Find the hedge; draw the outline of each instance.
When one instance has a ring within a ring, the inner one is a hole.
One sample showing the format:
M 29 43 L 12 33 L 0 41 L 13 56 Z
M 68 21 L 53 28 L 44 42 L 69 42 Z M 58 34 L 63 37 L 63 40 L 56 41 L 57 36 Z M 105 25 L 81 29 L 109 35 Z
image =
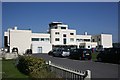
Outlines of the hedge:
M 46 64 L 44 59 L 40 58 L 38 58 L 31 56 L 20 56 L 19 59 L 17 66 L 18 70 L 23 73 L 30 76 L 32 78 L 55 78 L 56 77 L 54 73 L 50 72 L 50 70 L 49 65 Z

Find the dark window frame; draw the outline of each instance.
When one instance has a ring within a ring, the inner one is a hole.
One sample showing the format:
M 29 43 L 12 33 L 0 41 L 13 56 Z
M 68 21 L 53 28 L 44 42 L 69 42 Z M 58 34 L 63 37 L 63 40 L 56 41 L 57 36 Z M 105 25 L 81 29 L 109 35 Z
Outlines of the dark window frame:
M 95 39 L 92 39 L 92 42 L 95 42 Z
M 40 38 L 41 40 L 39 41 L 45 41 L 45 39 L 44 38 Z
M 55 41 L 60 41 L 60 38 L 55 38 Z
M 51 40 L 48 38 L 43 39 L 46 41 L 47 41 Z
M 74 38 L 70 38 L 70 42 L 74 42 Z
M 84 41 L 90 41 L 90 39 L 84 39 Z
M 61 27 L 61 29 L 66 29 L 66 27 Z
M 32 41 L 39 41 L 39 38 L 32 38 Z
M 59 32 L 55 32 L 56 36 L 57 35 L 61 34 Z
M 98 40 L 99 41 L 101 41 L 100 37 Z
M 68 35 L 64 34 L 63 33 L 63 37 L 66 37 Z
M 74 33 L 70 33 L 70 35 L 74 35 Z

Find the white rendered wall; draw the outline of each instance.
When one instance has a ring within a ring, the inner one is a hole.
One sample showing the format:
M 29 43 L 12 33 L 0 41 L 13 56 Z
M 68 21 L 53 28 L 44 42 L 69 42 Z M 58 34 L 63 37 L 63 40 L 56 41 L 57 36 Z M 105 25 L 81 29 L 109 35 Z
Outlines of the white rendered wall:
M 44 33 L 32 33 L 31 36 L 31 38 L 50 38 L 50 34 Z
M 61 27 L 66 27 L 66 29 L 68 29 L 68 25 L 63 24 L 59 24 L 57 25 L 58 29 L 61 29 Z
M 52 51 L 52 45 L 50 43 L 46 42 L 39 42 L 36 41 L 32 42 L 32 48 L 33 54 L 38 53 L 38 47 L 41 47 L 42 49 L 42 53 L 48 53 L 51 49 Z
M 10 30 L 10 53 L 12 51 L 13 47 L 17 47 L 19 52 L 19 54 L 23 55 L 21 54 L 25 53 L 26 50 L 31 48 L 31 31 L 29 30 Z
M 93 47 L 91 47 L 91 42 L 85 42 L 85 48 L 89 49 Z M 88 48 L 88 46 L 89 46 L 89 47 Z
M 91 47 L 91 42 L 84 42 L 79 44 L 81 45 L 79 46 L 85 46 L 83 47 L 89 49 L 93 47 Z M 88 46 L 89 46 L 89 47 L 88 48 Z
M 79 43 L 80 46 L 84 46 L 84 47 L 89 49 L 92 48 L 96 48 L 97 44 L 97 42 L 83 42 Z M 90 46 L 89 48 L 87 47 Z
M 91 35 L 76 35 L 76 39 L 90 39 L 90 43 L 91 41 Z
M 101 34 L 101 38 L 102 42 L 101 40 L 103 47 L 104 48 L 108 48 L 113 47 L 112 44 L 112 35 L 106 34 Z
M 91 42 L 91 48 L 96 48 L 97 44 L 97 42 Z
M 77 47 L 81 46 L 85 46 L 86 49 L 89 45 L 91 47 L 91 35 L 76 35 L 76 39 L 90 39 L 90 41 L 86 42 L 87 41 L 76 41 L 76 44 L 79 46 Z
M 67 42 L 66 45 L 74 45 L 76 44 L 76 30 L 66 29 L 68 30 L 64 29 L 66 30 L 62 29 L 51 29 L 51 43 L 54 45 L 64 45 L 66 44 L 63 44 L 63 39 L 66 38 L 67 41 L 65 42 Z M 59 38 L 61 40 L 59 41 L 55 41 L 55 38 Z M 74 41 L 72 42 L 71 43 L 70 38 L 74 38 Z M 66 34 L 66 37 L 64 37 L 63 38 L 63 34 Z M 59 32 L 59 34 L 55 34 L 55 32 Z M 70 33 L 74 33 L 74 35 L 70 35 Z
M 32 48 L 33 54 L 38 53 L 40 53 L 38 51 L 38 47 L 41 47 L 42 49 L 42 53 L 48 53 L 51 49 L 52 51 L 52 44 L 50 44 L 50 34 L 44 33 L 32 33 L 32 38 L 49 38 L 49 41 L 32 41 Z
M 112 35 L 110 34 L 102 34 L 98 35 L 92 36 L 92 39 L 96 40 L 94 41 L 97 42 L 97 45 L 103 45 L 103 48 L 108 48 L 112 47 Z M 100 38 L 100 42 L 99 40 Z

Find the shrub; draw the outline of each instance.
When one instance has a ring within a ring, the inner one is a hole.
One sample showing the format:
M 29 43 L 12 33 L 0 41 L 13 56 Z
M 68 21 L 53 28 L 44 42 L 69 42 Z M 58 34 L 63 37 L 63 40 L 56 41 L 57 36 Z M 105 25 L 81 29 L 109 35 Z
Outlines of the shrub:
M 21 56 L 20 58 L 19 56 L 19 61 L 17 65 L 18 70 L 23 73 L 30 76 L 32 78 L 54 78 L 55 77 L 54 73 L 50 72 L 50 68 L 49 67 L 45 62 L 45 60 L 41 58 L 37 58 L 32 56 Z

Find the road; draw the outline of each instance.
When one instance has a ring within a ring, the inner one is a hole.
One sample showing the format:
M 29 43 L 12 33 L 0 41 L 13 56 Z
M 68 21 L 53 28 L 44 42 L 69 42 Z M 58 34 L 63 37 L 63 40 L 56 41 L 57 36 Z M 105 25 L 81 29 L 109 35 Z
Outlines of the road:
M 91 70 L 92 74 L 92 78 L 118 78 L 118 72 L 120 68 L 120 65 L 116 64 L 104 63 L 99 62 L 87 61 L 74 60 L 70 59 L 64 58 L 53 57 L 46 54 L 34 54 L 32 55 L 38 57 L 43 58 L 48 61 L 49 60 L 51 60 L 53 64 L 54 62 L 56 64 L 64 67 L 68 67 L 72 69 L 86 71 L 87 70 Z

